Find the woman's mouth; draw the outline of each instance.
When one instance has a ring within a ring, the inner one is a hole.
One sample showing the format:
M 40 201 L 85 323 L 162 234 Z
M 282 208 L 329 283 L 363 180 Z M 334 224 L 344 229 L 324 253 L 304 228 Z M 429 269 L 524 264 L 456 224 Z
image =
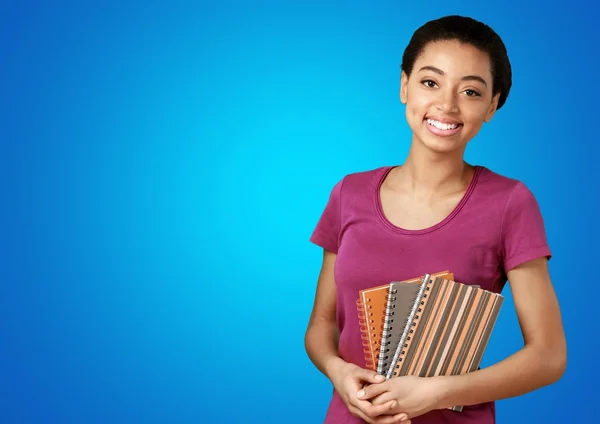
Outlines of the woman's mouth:
M 448 122 L 444 122 L 438 121 L 434 119 L 427 118 L 425 119 L 428 129 L 434 134 L 440 136 L 448 136 L 456 134 L 462 127 L 462 124 L 454 122 L 452 123 Z

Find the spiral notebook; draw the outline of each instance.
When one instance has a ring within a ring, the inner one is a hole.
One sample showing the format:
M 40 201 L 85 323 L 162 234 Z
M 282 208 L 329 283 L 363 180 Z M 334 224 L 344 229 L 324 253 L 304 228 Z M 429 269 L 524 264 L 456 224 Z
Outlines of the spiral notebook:
M 388 324 L 386 321 L 386 313 L 389 297 L 391 283 L 359 291 L 359 298 L 356 302 L 358 312 L 358 316 L 361 334 L 363 351 L 365 356 L 365 367 L 374 370 L 379 370 L 379 361 L 382 337 L 385 336 L 384 331 Z M 421 276 L 407 280 L 401 282 L 413 284 L 417 288 L 425 276 Z M 453 274 L 446 270 L 430 275 L 453 279 Z
M 408 316 L 396 350 L 386 374 L 386 378 L 409 375 L 428 377 L 440 375 L 459 375 L 474 371 L 479 367 L 504 299 L 502 295 L 440 277 L 425 275 L 408 313 L 404 311 Z M 461 411 L 462 406 L 456 406 L 449 409 Z
M 389 293 L 386 308 L 384 325 L 382 332 L 378 361 L 377 374 L 386 375 L 397 347 L 400 341 L 403 331 L 404 325 L 408 319 L 414 300 L 417 296 L 421 286 L 420 284 L 401 282 L 391 282 L 389 289 Z

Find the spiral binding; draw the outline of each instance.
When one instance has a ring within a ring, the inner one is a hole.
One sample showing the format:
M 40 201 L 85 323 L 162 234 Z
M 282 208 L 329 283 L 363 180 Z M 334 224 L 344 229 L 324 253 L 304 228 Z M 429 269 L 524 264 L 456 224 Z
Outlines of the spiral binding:
M 397 290 L 391 290 L 388 287 L 387 292 L 387 303 L 382 326 L 381 327 L 381 333 L 382 335 L 378 360 L 377 373 L 383 375 L 387 368 L 389 363 L 387 361 L 389 358 L 388 352 L 390 351 L 389 346 L 391 342 L 390 337 L 390 333 L 393 329 L 394 318 L 394 313 L 395 305 Z
M 356 304 L 358 313 L 359 325 L 363 349 L 364 358 L 366 362 L 366 367 L 370 369 L 375 370 L 376 366 L 372 353 L 371 344 L 369 341 L 368 329 L 369 325 L 374 325 L 373 320 L 369 320 L 368 316 L 366 315 L 366 309 L 364 304 L 361 299 L 357 299 Z M 372 341 L 373 349 L 376 349 L 379 340 L 375 339 Z M 372 313 L 367 314 L 372 317 Z
M 398 373 L 407 350 L 411 343 L 411 335 L 414 331 L 413 327 L 415 327 L 420 317 L 419 313 L 422 311 L 422 307 L 425 303 L 422 299 L 427 298 L 427 294 L 425 292 L 430 290 L 430 283 L 432 282 L 430 274 L 425 274 L 422 280 L 421 286 L 413 304 L 413 306 L 409 315 L 406 320 L 403 333 L 397 347 L 390 366 L 386 375 L 386 379 L 392 378 L 394 376 Z

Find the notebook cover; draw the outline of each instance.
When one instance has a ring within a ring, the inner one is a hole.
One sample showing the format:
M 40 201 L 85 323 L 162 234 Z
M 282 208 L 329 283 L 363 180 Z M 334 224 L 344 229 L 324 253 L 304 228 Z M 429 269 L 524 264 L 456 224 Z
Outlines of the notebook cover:
M 356 300 L 362 342 L 363 352 L 365 356 L 365 367 L 377 371 L 380 351 L 380 346 L 384 328 L 386 310 L 389 292 L 390 284 L 379 286 L 359 291 L 359 299 Z M 453 274 L 446 270 L 431 275 L 454 279 Z M 422 282 L 423 276 L 404 281 L 402 282 L 415 284 Z
M 399 342 L 404 328 L 407 321 L 415 299 L 418 293 L 420 288 L 419 284 L 403 282 L 392 282 L 390 286 L 384 325 L 382 333 L 378 361 L 377 374 L 386 375 Z
M 417 296 L 415 304 L 417 312 L 410 320 L 410 325 L 405 328 L 403 344 L 398 346 L 388 377 L 410 375 L 425 377 L 441 375 L 459 375 L 474 371 L 479 367 L 504 299 L 502 295 L 484 290 L 476 286 L 467 285 L 443 278 L 425 276 L 421 297 Z M 450 409 L 461 411 L 462 406 L 456 406 Z

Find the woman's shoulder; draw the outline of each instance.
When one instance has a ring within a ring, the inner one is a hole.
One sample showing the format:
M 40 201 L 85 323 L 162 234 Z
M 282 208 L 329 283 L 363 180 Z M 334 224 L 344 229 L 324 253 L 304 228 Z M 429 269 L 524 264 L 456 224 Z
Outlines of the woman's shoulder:
M 504 210 L 504 213 L 509 213 L 512 209 L 518 213 L 526 210 L 537 211 L 539 207 L 535 194 L 525 182 L 515 177 L 501 174 L 483 166 L 479 166 L 480 170 L 477 185 L 478 198 L 485 201 L 486 204 L 498 206 Z
M 482 165 L 475 165 L 479 170 L 479 174 L 477 182 L 477 185 L 484 189 L 488 193 L 495 193 L 499 195 L 508 195 L 516 189 L 522 188 L 526 188 L 523 182 L 515 177 L 502 174 L 487 167 Z
M 395 167 L 392 165 L 381 165 L 381 166 L 360 170 L 356 170 L 345 174 L 338 183 L 342 187 L 344 192 L 351 193 L 363 193 L 371 188 L 377 187 L 385 177 L 390 170 Z
M 362 181 L 370 180 L 380 178 L 395 166 L 393 165 L 380 165 L 380 166 L 361 170 L 357 170 L 349 173 L 345 175 L 345 179 L 349 179 L 353 180 Z

